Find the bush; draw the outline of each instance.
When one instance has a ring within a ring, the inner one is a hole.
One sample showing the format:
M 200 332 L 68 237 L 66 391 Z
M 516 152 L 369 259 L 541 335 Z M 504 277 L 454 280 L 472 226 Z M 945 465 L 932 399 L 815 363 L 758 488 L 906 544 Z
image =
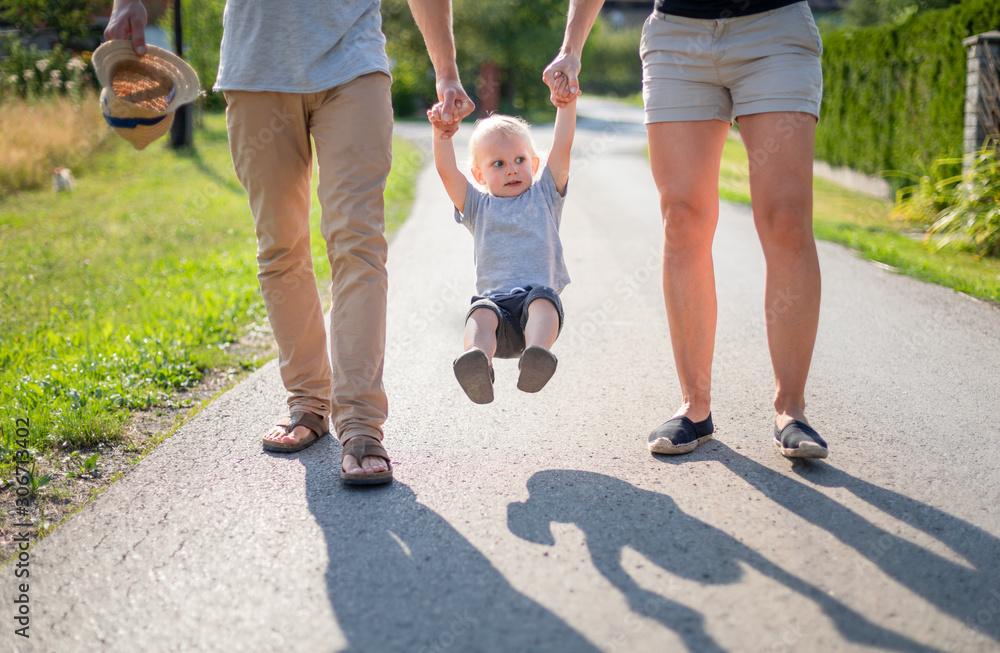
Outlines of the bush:
M 1000 27 L 1000 0 L 972 0 L 948 9 L 917 14 L 897 25 L 839 31 L 825 36 L 823 61 L 824 97 L 816 141 L 817 158 L 873 175 L 896 169 L 925 175 L 939 158 L 960 157 L 963 145 L 964 103 L 967 54 L 962 39 Z M 897 188 L 906 183 L 905 177 L 889 180 Z
M 89 53 L 78 56 L 57 45 L 50 51 L 44 53 L 33 46 L 25 48 L 19 37 L 6 37 L 2 43 L 6 57 L 0 60 L 0 102 L 12 97 L 30 99 L 58 95 L 67 95 L 78 99 L 89 90 L 99 88 L 91 66 Z
M 960 0 L 864 0 L 849 2 L 842 11 L 843 19 L 852 26 L 861 27 L 892 23 L 900 23 L 918 12 L 935 9 L 942 9 L 960 2 Z
M 964 173 L 953 176 L 947 173 L 961 164 L 961 159 L 941 159 L 937 161 L 931 176 L 925 176 L 915 185 L 902 189 L 898 194 L 898 200 L 893 215 L 925 227 L 928 239 L 934 239 L 940 247 L 950 246 L 973 252 L 980 256 L 1000 257 L 1000 161 L 998 157 L 998 143 L 994 141 L 983 148 L 977 153 Z

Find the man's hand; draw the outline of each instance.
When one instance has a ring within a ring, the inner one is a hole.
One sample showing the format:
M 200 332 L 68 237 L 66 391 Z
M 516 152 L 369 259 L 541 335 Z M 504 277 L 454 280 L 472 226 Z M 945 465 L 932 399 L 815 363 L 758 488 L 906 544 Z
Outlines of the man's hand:
M 550 87 L 550 100 L 557 108 L 564 108 L 570 102 L 580 95 L 578 77 L 581 67 L 580 59 L 575 56 L 567 53 L 560 53 L 544 70 L 542 79 Z
M 144 31 L 147 21 L 147 13 L 140 0 L 116 0 L 107 26 L 104 32 L 104 40 L 127 39 L 131 35 L 133 48 L 138 55 L 143 55 L 146 51 L 146 45 Z
M 451 0 L 407 0 L 419 29 L 424 38 L 428 53 L 435 72 L 438 101 L 442 103 L 441 120 L 448 125 L 448 130 L 441 136 L 447 140 L 457 131 L 459 122 L 476 108 L 461 85 L 457 64 L 452 25 L 452 11 Z
M 436 129 L 441 130 L 441 138 L 447 139 L 452 137 L 457 132 L 460 122 L 474 111 L 475 106 L 458 80 L 439 79 L 436 85 L 439 102 L 427 113 Z M 435 117 L 431 118 L 431 112 L 436 110 Z

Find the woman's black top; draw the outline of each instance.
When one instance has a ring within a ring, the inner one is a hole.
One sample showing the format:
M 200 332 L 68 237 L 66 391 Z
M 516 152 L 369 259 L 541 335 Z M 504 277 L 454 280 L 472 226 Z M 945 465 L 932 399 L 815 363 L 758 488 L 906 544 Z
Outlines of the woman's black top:
M 694 18 L 709 19 L 718 19 L 749 15 L 771 10 L 793 4 L 800 0 L 655 0 L 655 9 L 665 14 Z

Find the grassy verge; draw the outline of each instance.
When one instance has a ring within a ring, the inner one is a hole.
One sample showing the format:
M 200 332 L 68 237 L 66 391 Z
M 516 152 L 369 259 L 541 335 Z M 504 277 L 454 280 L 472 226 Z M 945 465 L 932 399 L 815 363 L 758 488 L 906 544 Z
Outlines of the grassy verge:
M 245 194 L 232 171 L 223 115 L 207 115 L 193 152 L 177 153 L 157 143 L 140 153 L 116 138 L 77 175 L 77 191 L 57 194 L 48 189 L 0 198 L 0 481 L 11 487 L 17 418 L 29 419 L 27 447 L 37 456 L 53 456 L 122 440 L 135 412 L 194 405 L 194 400 L 179 400 L 179 393 L 199 385 L 212 371 L 228 370 L 231 378 L 259 366 L 269 355 L 265 348 L 237 347 L 242 337 L 266 319 L 256 280 L 255 237 Z M 386 192 L 388 229 L 395 229 L 408 214 L 421 155 L 413 146 L 398 140 L 394 145 L 397 156 L 410 164 L 394 166 Z M 313 255 L 321 292 L 328 293 L 329 266 L 318 228 L 319 206 L 313 201 Z
M 103 149 L 112 133 L 107 127 L 101 115 L 96 94 L 86 92 L 80 102 L 64 96 L 56 96 L 41 100 L 23 100 L 16 98 L 6 98 L 0 104 L 0 201 L 16 189 L 41 189 L 50 187 L 52 168 L 65 166 L 77 173 L 91 160 L 94 152 Z
M 814 230 L 817 238 L 842 244 L 857 251 L 866 258 L 891 266 L 901 273 L 929 282 L 945 286 L 1000 305 L 1000 260 L 980 258 L 968 253 L 940 250 L 912 232 L 913 225 L 889 218 L 892 203 L 848 190 L 821 178 L 814 181 Z M 727 201 L 750 204 L 746 151 L 741 143 L 731 139 L 726 142 L 720 173 L 720 196 Z

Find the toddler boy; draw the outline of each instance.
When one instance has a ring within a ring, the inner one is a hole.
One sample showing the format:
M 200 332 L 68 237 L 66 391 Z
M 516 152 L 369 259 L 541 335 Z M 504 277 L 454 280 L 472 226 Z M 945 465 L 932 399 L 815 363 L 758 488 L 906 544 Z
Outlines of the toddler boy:
M 550 350 L 562 328 L 563 310 L 559 294 L 569 282 L 558 231 L 568 180 L 571 148 L 575 129 L 575 101 L 557 110 L 552 147 L 536 181 L 540 160 L 531 138 L 529 125 L 519 118 L 495 114 L 477 122 L 469 143 L 472 176 L 485 191 L 473 185 L 458 168 L 452 138 L 455 126 L 442 123 L 440 102 L 427 112 L 434 129 L 434 153 L 436 168 L 455 207 L 456 221 L 466 226 L 473 235 L 477 278 L 476 293 L 466 319 L 463 341 L 465 352 L 453 362 L 456 379 L 472 401 L 481 405 L 494 400 L 492 358 L 520 358 L 518 388 L 526 392 L 539 392 L 555 372 L 557 360 Z

